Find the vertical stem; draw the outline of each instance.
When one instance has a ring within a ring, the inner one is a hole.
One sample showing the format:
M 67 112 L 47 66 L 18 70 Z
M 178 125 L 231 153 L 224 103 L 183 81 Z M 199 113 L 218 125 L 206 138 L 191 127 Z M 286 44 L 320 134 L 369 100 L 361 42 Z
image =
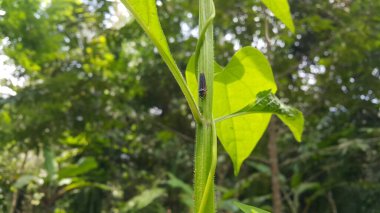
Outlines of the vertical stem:
M 275 120 L 272 118 L 271 122 L 269 126 L 269 136 L 268 147 L 269 157 L 271 172 L 272 194 L 273 209 L 273 213 L 281 213 L 282 211 L 282 202 L 279 175 L 278 156 L 276 143 L 278 136 L 278 129 Z
M 216 137 L 214 133 L 214 129 L 212 113 L 213 81 L 214 66 L 213 61 L 214 61 L 213 38 L 213 28 L 211 24 L 206 32 L 204 44 L 202 46 L 200 53 L 198 68 L 199 68 L 199 73 L 204 73 L 207 87 L 207 91 L 204 98 L 199 98 L 199 108 L 203 116 L 202 122 L 197 124 L 196 133 L 195 164 L 194 191 L 195 208 L 193 212 L 200 213 L 211 213 L 215 212 L 214 199 L 214 184 L 213 180 L 207 184 L 207 181 L 210 174 L 214 175 L 215 171 L 212 169 L 213 157 L 213 148 L 216 143 Z M 213 14 L 213 0 L 199 0 L 199 22 L 200 24 L 199 29 L 203 29 L 208 19 Z M 200 206 L 204 204 L 204 208 L 202 210 Z M 204 200 L 202 204 L 202 199 Z
M 338 211 L 337 212 L 337 207 L 335 201 L 333 197 L 333 195 L 331 191 L 329 191 L 327 195 L 328 201 L 330 205 L 331 209 L 331 212 L 333 213 L 337 213 Z
M 269 125 L 269 134 L 268 149 L 269 159 L 271 171 L 272 196 L 273 213 L 282 213 L 282 204 L 281 189 L 279 177 L 279 170 L 278 159 L 277 144 L 276 144 L 278 136 L 278 128 L 276 122 L 276 120 L 273 116 Z M 271 44 L 271 40 L 269 32 L 269 28 L 268 17 L 266 13 L 266 9 L 263 7 L 265 18 L 265 39 L 267 44 L 268 52 L 268 56 L 270 59 Z

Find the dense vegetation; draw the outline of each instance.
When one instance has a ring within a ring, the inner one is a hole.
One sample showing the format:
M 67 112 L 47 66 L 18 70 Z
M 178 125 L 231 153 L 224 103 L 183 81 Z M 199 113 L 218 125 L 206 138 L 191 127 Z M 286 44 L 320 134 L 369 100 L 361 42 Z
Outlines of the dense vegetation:
M 8 63 L 15 67 L 14 77 L 25 82 L 21 87 L 15 80 L 3 79 L 0 85 L 10 87 L 16 94 L 3 96 L 0 101 L 0 212 L 188 212 L 192 205 L 194 127 L 188 107 L 173 79 L 148 38 L 118 2 L 98 0 L 89 1 L 69 0 L 0 0 L 0 37 L 2 41 L 0 51 L 9 57 Z M 303 144 L 297 144 L 285 126 L 273 119 L 268 132 L 242 167 L 238 177 L 234 176 L 233 166 L 224 150 L 220 146 L 216 178 L 216 194 L 220 212 L 239 212 L 231 203 L 237 199 L 271 211 L 274 205 L 282 205 L 283 212 L 311 212 L 378 213 L 380 209 L 377 199 L 380 195 L 380 82 L 380 14 L 380 2 L 375 0 L 290 1 L 297 32 L 292 34 L 257 1 L 216 0 L 215 39 L 215 59 L 224 66 L 238 48 L 251 45 L 257 47 L 270 59 L 279 89 L 277 96 L 303 110 L 306 122 Z M 176 0 L 172 1 L 158 1 L 160 18 L 174 56 L 178 61 L 187 62 L 195 47 L 198 8 L 197 1 Z M 273 173 L 274 158 L 278 158 L 279 173 Z M 187 67 L 184 63 L 179 65 L 182 71 Z

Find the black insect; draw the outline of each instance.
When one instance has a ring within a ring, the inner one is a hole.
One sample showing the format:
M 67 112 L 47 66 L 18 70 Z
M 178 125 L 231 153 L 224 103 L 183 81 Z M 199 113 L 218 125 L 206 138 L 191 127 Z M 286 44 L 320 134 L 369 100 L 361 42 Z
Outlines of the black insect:
M 206 97 L 207 89 L 206 81 L 204 73 L 200 73 L 199 84 L 199 96 L 200 98 L 204 98 Z

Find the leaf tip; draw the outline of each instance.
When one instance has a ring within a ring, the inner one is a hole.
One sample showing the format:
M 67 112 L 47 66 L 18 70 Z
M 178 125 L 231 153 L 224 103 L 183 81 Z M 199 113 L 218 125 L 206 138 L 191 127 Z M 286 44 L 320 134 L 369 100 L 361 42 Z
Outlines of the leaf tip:
M 238 173 L 239 174 L 242 163 L 243 162 L 237 162 L 233 161 L 234 173 L 235 178 L 237 175 L 238 177 Z
M 301 143 L 302 141 L 302 137 L 304 129 L 304 117 L 302 112 L 300 111 L 298 111 L 300 119 L 300 131 L 299 129 L 298 134 L 295 134 L 295 139 L 296 137 L 297 142 Z
M 291 23 L 288 27 L 290 31 L 294 34 L 295 34 L 295 27 L 292 21 L 292 25 Z

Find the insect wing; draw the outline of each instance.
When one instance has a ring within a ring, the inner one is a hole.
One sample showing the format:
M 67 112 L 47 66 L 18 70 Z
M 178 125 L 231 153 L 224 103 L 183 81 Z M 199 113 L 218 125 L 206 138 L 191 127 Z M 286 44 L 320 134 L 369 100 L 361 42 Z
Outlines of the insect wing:
M 205 97 L 207 92 L 207 88 L 206 81 L 204 73 L 202 73 L 200 74 L 199 83 L 199 96 L 200 98 L 204 98 Z

